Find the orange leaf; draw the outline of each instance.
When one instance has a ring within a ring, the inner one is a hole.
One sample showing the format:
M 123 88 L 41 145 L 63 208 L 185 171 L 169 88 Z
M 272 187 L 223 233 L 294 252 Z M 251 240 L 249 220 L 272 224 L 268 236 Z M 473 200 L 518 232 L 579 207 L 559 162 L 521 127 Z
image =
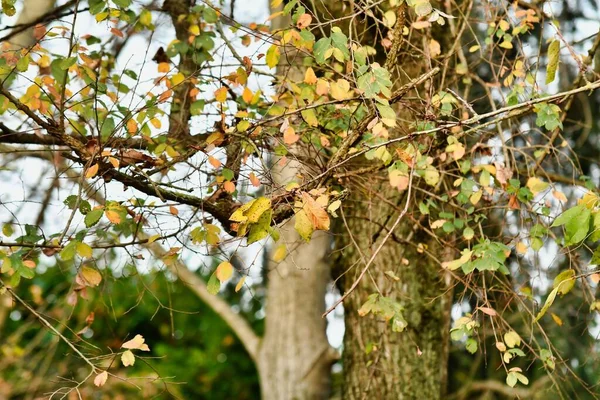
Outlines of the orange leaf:
M 163 73 L 168 73 L 170 69 L 170 67 L 169 63 L 165 62 L 162 62 L 158 64 L 158 72 Z
M 330 221 L 329 216 L 326 210 L 320 205 L 307 193 L 303 191 L 302 196 L 304 203 L 303 209 L 311 222 L 312 222 L 314 229 L 321 230 L 328 230 L 330 225 Z
M 251 172 L 249 175 L 249 179 L 252 185 L 256 187 L 260 186 L 260 182 L 256 175 L 255 176 L 254 172 Z
M 136 121 L 133 119 L 129 119 L 127 122 L 126 126 L 127 130 L 130 134 L 134 134 L 136 133 L 138 129 L 138 125 Z
M 299 18 L 297 22 L 297 27 L 300 29 L 302 29 L 308 26 L 309 26 L 312 21 L 312 18 L 310 14 L 304 13 Z
M 117 224 L 121 223 L 121 218 L 118 212 L 110 210 L 105 211 L 105 213 L 108 220 L 112 223 Z
M 242 96 L 243 100 L 247 103 L 251 103 L 252 100 L 254 95 L 253 94 L 251 90 L 247 87 L 245 87 Z
M 170 98 L 172 95 L 172 91 L 170 90 L 168 90 L 164 92 L 159 96 L 159 102 L 163 102 Z
M 110 29 L 110 32 L 117 36 L 121 38 L 125 37 L 124 36 L 123 32 L 118 29 L 113 27 L 113 28 Z
M 219 168 L 222 164 L 221 161 L 216 158 L 212 156 L 209 156 L 208 159 L 209 163 L 215 168 Z
M 284 132 L 283 137 L 284 143 L 287 144 L 292 144 L 298 141 L 300 138 L 295 132 L 295 131 L 292 127 L 288 127 Z
M 230 181 L 227 181 L 223 183 L 223 187 L 226 192 L 231 193 L 235 192 L 236 187 L 234 183 Z
M 175 216 L 177 216 L 179 213 L 178 209 L 176 207 L 172 206 L 170 206 L 169 209 L 170 213 Z
M 94 177 L 97 173 L 99 168 L 98 164 L 94 164 L 89 168 L 88 169 L 85 174 L 85 177 L 89 179 L 90 178 Z

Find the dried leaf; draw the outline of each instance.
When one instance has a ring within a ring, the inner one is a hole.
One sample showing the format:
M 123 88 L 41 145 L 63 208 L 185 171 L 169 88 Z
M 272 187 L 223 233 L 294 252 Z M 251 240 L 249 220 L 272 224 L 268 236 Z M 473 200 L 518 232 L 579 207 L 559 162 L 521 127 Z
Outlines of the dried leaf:
M 94 378 L 94 385 L 98 387 L 99 387 L 103 386 L 106 382 L 108 378 L 108 374 L 107 371 L 104 371 L 100 373 Z
M 135 357 L 131 350 L 128 350 L 124 352 L 121 357 L 122 364 L 126 367 L 134 365 L 135 361 Z

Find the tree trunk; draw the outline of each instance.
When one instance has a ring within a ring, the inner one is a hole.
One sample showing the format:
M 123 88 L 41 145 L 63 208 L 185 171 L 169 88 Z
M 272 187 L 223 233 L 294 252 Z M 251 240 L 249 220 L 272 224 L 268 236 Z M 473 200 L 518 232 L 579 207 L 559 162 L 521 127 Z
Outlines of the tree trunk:
M 444 294 L 446 286 L 439 264 L 424 253 L 419 252 L 417 246 L 422 242 L 427 251 L 439 257 L 441 248 L 429 238 L 413 235 L 409 216 L 405 215 L 394 233 L 383 246 L 372 265 L 352 294 L 345 300 L 344 377 L 344 399 L 424 399 L 433 400 L 442 398 L 445 389 L 448 351 L 449 315 L 452 295 Z M 341 280 L 342 290 L 347 290 L 355 281 L 374 251 L 379 245 L 405 205 L 399 194 L 385 179 L 382 184 L 373 184 L 354 196 L 344 208 L 347 224 L 347 232 L 340 237 L 339 247 L 342 251 L 338 267 L 340 273 L 346 273 Z M 399 303 L 403 308 L 402 314 L 409 326 L 402 332 L 392 332 L 391 323 L 371 314 L 361 317 L 358 311 L 372 293 L 378 293 Z M 400 205 L 394 208 L 381 199 Z
M 330 234 L 316 231 L 309 243 L 305 243 L 295 230 L 293 217 L 280 228 L 281 237 L 277 245 L 285 244 L 288 255 L 280 262 L 270 261 L 266 275 L 267 283 L 265 335 L 262 340 L 257 362 L 261 384 L 262 398 L 266 400 L 311 400 L 328 399 L 331 391 L 331 366 L 338 358 L 337 352 L 329 344 L 326 334 L 326 319 L 322 318 L 325 307 L 325 292 L 330 279 L 330 269 L 327 259 L 331 245 Z M 292 158 L 276 159 L 271 170 L 275 190 L 293 181 L 309 167 Z M 276 74 L 292 82 L 302 81 L 305 69 L 300 63 L 302 59 L 292 47 L 283 47 L 281 61 Z M 283 16 L 275 19 L 273 29 L 281 29 L 290 26 L 292 20 Z M 307 149 L 299 142 L 293 150 L 297 153 L 306 155 Z
M 287 222 L 282 231 L 281 241 L 285 243 L 290 251 L 285 260 L 277 264 L 271 262 L 268 274 L 266 316 L 266 326 L 259 353 L 258 364 L 263 400 L 290 400 L 327 399 L 330 392 L 331 365 L 336 359 L 336 352 L 330 347 L 326 335 L 326 320 L 320 317 L 325 308 L 325 291 L 330 276 L 328 264 L 324 261 L 331 242 L 327 234 L 316 234 L 309 244 L 303 243 L 294 229 L 293 220 Z

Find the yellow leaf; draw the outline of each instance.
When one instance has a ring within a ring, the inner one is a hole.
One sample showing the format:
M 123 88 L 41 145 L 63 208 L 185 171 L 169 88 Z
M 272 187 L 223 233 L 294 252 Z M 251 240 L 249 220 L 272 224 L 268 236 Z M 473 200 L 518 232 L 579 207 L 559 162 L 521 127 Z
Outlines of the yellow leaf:
M 441 54 L 441 50 L 440 43 L 433 39 L 431 39 L 431 41 L 429 43 L 429 52 L 431 57 L 434 58 L 440 55 Z
M 275 250 L 273 254 L 273 261 L 278 263 L 282 261 L 286 257 L 287 253 L 287 248 L 285 244 L 280 244 Z
M 482 190 L 478 190 L 471 195 L 469 199 L 472 204 L 475 205 L 479 202 L 482 196 L 483 192 Z
M 180 84 L 184 81 L 185 81 L 185 77 L 183 73 L 180 72 L 176 74 L 171 78 L 171 84 L 172 82 L 173 86 L 176 86 Z
M 247 217 L 247 221 L 251 223 L 256 223 L 259 219 L 262 214 L 267 210 L 271 208 L 271 199 L 264 197 L 260 197 L 255 199 L 250 206 L 245 214 Z
M 106 209 L 105 214 L 108 220 L 112 223 L 117 224 L 121 223 L 121 217 L 119 213 L 115 211 L 111 210 L 107 210 Z
M 554 321 L 558 326 L 562 326 L 563 325 L 563 321 L 562 320 L 559 316 L 554 313 L 551 313 L 551 316 Z
M 513 348 L 521 345 L 521 339 L 519 335 L 514 331 L 510 331 L 504 334 L 504 341 L 509 348 Z
M 330 87 L 331 91 L 331 95 L 334 99 L 339 100 L 343 100 L 348 98 L 351 96 L 350 89 L 350 85 L 348 81 L 344 79 L 339 79 L 335 82 L 331 82 Z
M 225 261 L 221 263 L 220 263 L 216 270 L 215 274 L 218 280 L 222 283 L 230 279 L 233 273 L 233 266 L 230 262 Z
M 99 165 L 98 164 L 94 164 L 89 168 L 88 168 L 85 174 L 85 177 L 89 179 L 89 178 L 93 178 L 97 173 L 99 168 Z
M 252 205 L 256 200 L 253 200 L 241 206 L 235 211 L 234 212 L 229 219 L 230 221 L 237 222 L 246 222 L 248 219 L 247 215 L 246 217 L 246 212 Z
M 271 68 L 273 68 L 279 63 L 280 55 L 280 50 L 278 45 L 276 44 L 272 44 L 267 51 L 266 56 L 266 61 L 267 65 Z
M 98 387 L 99 387 L 103 386 L 106 382 L 108 378 L 108 374 L 107 371 L 103 371 L 94 378 L 94 385 Z
M 396 22 L 396 12 L 393 10 L 389 10 L 384 14 L 383 19 L 384 25 L 388 28 L 389 28 L 393 27 Z
M 188 30 L 192 35 L 197 36 L 200 34 L 200 29 L 198 25 L 191 25 Z
M 527 253 L 528 248 L 526 244 L 522 242 L 518 242 L 515 247 L 516 247 L 516 249 L 517 253 L 523 255 Z
M 135 361 L 135 356 L 129 349 L 122 354 L 121 359 L 122 363 L 125 367 L 134 365 Z
M 317 81 L 316 92 L 319 96 L 324 96 L 328 94 L 329 92 L 330 85 L 329 84 L 326 80 L 322 79 L 318 79 Z
M 89 258 L 91 257 L 93 252 L 91 247 L 85 243 L 79 242 L 81 243 L 77 243 L 76 250 L 78 255 L 85 258 Z
M 118 169 L 120 164 L 120 161 L 114 157 L 110 156 L 112 157 L 108 157 L 108 160 L 112 166 L 116 169 Z
M 303 239 L 308 242 L 310 239 L 314 230 L 312 223 L 306 214 L 304 210 L 301 210 L 295 214 L 295 224 L 294 226 L 296 230 Z
M 217 101 L 222 103 L 226 101 L 227 99 L 227 88 L 225 87 L 221 87 L 214 92 L 215 98 Z
M 102 279 L 102 277 L 100 273 L 95 269 L 90 267 L 85 266 L 81 268 L 80 275 L 83 279 L 85 284 L 88 286 L 97 286 L 101 283 Z
M 461 256 L 459 259 L 447 262 L 443 262 L 442 265 L 443 268 L 451 270 L 456 270 L 469 261 L 473 252 L 472 250 L 464 249 L 461 254 Z
M 317 83 L 317 78 L 315 74 L 313 69 L 310 67 L 308 67 L 305 73 L 304 82 L 304 83 L 308 84 L 312 84 L 310 85 Z
M 150 121 L 150 122 L 156 129 L 160 129 L 162 125 L 159 119 L 157 118 L 152 118 Z
M 147 243 L 150 244 L 154 242 L 162 236 L 159 234 L 155 234 L 157 235 L 154 235 L 148 238 L 148 239 Z
M 534 196 L 541 192 L 545 190 L 549 185 L 549 184 L 536 177 L 530 177 L 527 182 L 526 186 L 530 189 Z
M 243 276 L 238 282 L 235 288 L 235 292 L 239 292 L 243 286 L 246 278 L 246 276 Z

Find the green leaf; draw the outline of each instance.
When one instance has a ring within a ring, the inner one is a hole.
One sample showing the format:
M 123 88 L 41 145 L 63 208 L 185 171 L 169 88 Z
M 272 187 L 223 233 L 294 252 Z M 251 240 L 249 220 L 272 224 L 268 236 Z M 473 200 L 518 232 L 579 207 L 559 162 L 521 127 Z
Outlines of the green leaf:
M 543 307 L 542 308 L 539 312 L 536 317 L 536 321 L 538 321 L 547 311 L 553 303 L 555 299 L 558 292 L 558 288 L 556 288 L 551 291 L 546 300 Z
M 548 48 L 548 63 L 546 80 L 546 84 L 553 82 L 555 78 L 557 69 L 559 63 L 560 45 L 560 40 L 553 40 Z
M 77 247 L 77 243 L 79 243 L 75 240 L 72 240 L 61 250 L 59 254 L 62 260 L 67 261 L 73 259 L 76 253 Z
M 62 70 L 66 70 L 76 63 L 77 58 L 75 57 L 71 57 L 69 58 L 63 59 L 60 63 L 60 67 Z
M 331 39 L 326 37 L 320 39 L 314 44 L 313 49 L 313 53 L 318 64 L 324 64 L 329 56 L 326 56 L 327 50 L 331 49 Z
M 101 134 L 102 138 L 107 138 L 112 135 L 115 129 L 115 123 L 113 118 L 108 118 L 104 120 L 104 121 L 101 128 Z
M 114 4 L 122 8 L 126 8 L 130 6 L 132 2 L 130 1 L 132 0 L 112 0 Z
M 563 271 L 554 279 L 553 286 L 554 289 L 557 289 L 557 293 L 561 295 L 561 296 L 566 294 L 574 287 L 575 281 L 575 274 L 576 274 L 574 269 L 569 269 L 564 271 Z
M 214 295 L 218 294 L 218 293 L 220 289 L 220 282 L 216 275 L 216 273 L 213 273 L 209 279 L 208 283 L 207 284 L 207 288 L 208 292 Z
M 553 222 L 552 227 L 565 225 L 565 244 L 570 245 L 578 243 L 584 240 L 589 230 L 589 224 L 591 213 L 589 209 L 582 205 L 578 205 L 564 212 Z
M 87 213 L 84 219 L 84 222 L 87 228 L 89 228 L 97 224 L 101 218 L 104 212 L 105 211 L 101 208 L 90 211 L 90 212 Z

